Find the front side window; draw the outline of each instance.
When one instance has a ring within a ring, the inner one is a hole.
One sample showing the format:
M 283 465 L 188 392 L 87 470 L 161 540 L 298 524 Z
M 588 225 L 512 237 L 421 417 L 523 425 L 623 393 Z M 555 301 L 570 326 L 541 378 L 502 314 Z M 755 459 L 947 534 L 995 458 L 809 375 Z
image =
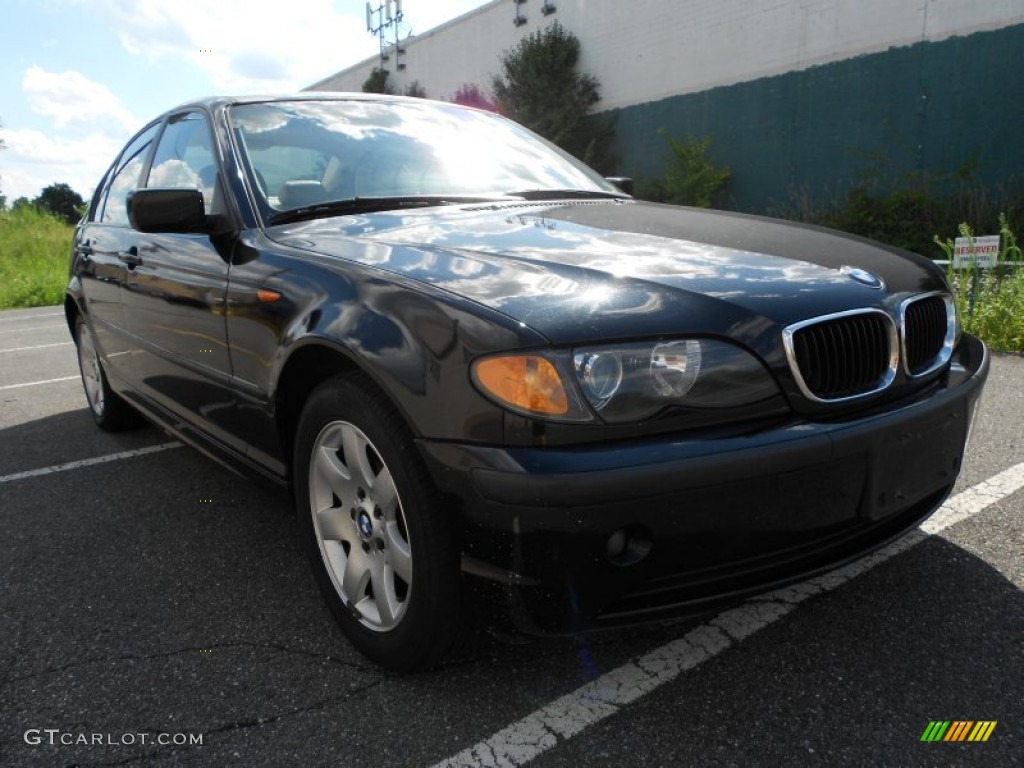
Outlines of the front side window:
M 204 206 L 207 214 L 217 213 L 221 197 L 218 193 L 216 164 L 210 132 L 204 114 L 197 112 L 191 112 L 172 117 L 160 139 L 151 164 L 146 187 L 165 189 L 197 189 L 203 193 Z
M 106 224 L 128 225 L 126 202 L 127 194 L 139 186 L 139 179 L 153 141 L 159 129 L 159 123 L 155 123 L 137 136 L 126 148 L 119 158 L 113 171 L 105 199 L 99 206 L 100 213 L 99 220 Z

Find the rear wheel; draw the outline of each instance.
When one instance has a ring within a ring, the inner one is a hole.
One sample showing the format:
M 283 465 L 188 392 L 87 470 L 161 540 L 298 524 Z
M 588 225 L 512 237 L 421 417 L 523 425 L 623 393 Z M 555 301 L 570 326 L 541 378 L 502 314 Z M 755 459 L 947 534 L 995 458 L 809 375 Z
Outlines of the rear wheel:
M 107 431 L 120 431 L 140 424 L 141 418 L 123 399 L 111 390 L 102 366 L 99 354 L 90 330 L 82 317 L 78 317 L 75 326 L 75 339 L 77 347 L 79 368 L 88 404 L 93 417 L 99 427 Z
M 411 671 L 435 665 L 451 647 L 459 632 L 461 586 L 456 528 L 446 513 L 412 441 L 410 431 L 388 401 L 360 374 L 347 374 L 329 380 L 313 391 L 303 411 L 298 428 L 294 466 L 299 521 L 319 586 L 343 631 L 358 650 L 380 665 L 396 671 Z

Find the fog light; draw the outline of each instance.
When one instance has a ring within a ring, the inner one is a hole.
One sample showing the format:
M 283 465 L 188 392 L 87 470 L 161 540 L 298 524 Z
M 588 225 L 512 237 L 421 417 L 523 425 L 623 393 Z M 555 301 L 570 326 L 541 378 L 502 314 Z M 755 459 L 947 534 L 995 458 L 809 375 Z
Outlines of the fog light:
M 620 566 L 629 566 L 638 563 L 648 555 L 652 548 L 652 539 L 650 531 L 643 526 L 631 525 L 624 528 L 617 529 L 609 536 L 606 542 L 606 554 L 608 559 L 612 564 Z
M 628 537 L 624 529 L 620 529 L 613 532 L 607 541 L 606 548 L 607 554 L 610 559 L 614 559 L 621 556 L 625 552 L 628 541 Z

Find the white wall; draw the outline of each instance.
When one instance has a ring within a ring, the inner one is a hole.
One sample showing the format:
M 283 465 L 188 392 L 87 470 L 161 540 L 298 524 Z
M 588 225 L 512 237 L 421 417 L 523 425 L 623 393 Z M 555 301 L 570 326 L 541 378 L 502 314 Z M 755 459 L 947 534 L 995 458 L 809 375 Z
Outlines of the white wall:
M 528 23 L 514 26 L 514 0 L 498 0 L 426 33 L 404 41 L 406 69 L 396 72 L 394 55 L 386 65 L 392 82 L 399 90 L 416 79 L 431 98 L 447 99 L 465 83 L 473 83 L 490 92 L 491 76 L 500 70 L 500 55 L 525 36 L 557 20 L 582 41 L 581 69 L 600 80 L 602 100 L 597 110 L 623 107 L 749 80 L 924 41 L 935 41 L 1024 22 L 1024 0 L 551 0 L 558 10 L 549 16 L 541 15 L 542 0 L 529 0 L 519 6 Z M 311 86 L 309 90 L 357 91 L 379 60 L 376 56 Z M 407 0 L 404 9 L 408 23 L 415 24 L 415 3 L 430 0 Z

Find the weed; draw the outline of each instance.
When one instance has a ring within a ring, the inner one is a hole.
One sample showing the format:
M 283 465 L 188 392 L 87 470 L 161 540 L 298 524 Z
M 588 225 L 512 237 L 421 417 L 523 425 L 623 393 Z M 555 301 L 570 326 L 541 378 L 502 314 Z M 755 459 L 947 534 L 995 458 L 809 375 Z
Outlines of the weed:
M 643 180 L 638 184 L 637 197 L 660 202 L 699 207 L 711 207 L 720 196 L 731 176 L 730 167 L 715 165 L 709 155 L 711 136 L 700 139 L 690 137 L 679 139 L 672 137 L 664 127 L 657 132 L 666 140 L 669 152 L 669 158 L 662 178 Z
M 29 206 L 18 206 L 15 210 L 0 212 L 0 309 L 61 304 L 68 276 L 68 261 L 73 228 L 51 214 Z
M 958 311 L 965 330 L 981 338 L 994 350 L 1024 352 L 1024 256 L 1006 216 L 1001 213 L 998 218 L 1000 237 L 1000 249 L 995 268 L 982 269 L 975 263 L 971 268 L 959 270 L 953 269 L 954 243 L 952 239 L 935 236 L 934 241 L 942 250 L 949 261 L 948 278 L 955 291 Z M 959 234 L 973 243 L 974 231 L 966 222 L 959 225 Z
M 1000 211 L 1014 221 L 1024 218 L 1024 190 L 1019 183 L 1012 182 L 992 190 L 970 176 L 938 174 L 929 179 L 908 179 L 906 186 L 887 188 L 869 180 L 862 181 L 846 193 L 833 193 L 829 198 L 813 198 L 804 190 L 792 190 L 787 204 L 774 206 L 768 213 L 783 218 L 816 224 L 859 235 L 924 255 L 932 251 L 932 233 L 955 233 L 960 222 L 972 221 L 980 231 L 996 232 Z

